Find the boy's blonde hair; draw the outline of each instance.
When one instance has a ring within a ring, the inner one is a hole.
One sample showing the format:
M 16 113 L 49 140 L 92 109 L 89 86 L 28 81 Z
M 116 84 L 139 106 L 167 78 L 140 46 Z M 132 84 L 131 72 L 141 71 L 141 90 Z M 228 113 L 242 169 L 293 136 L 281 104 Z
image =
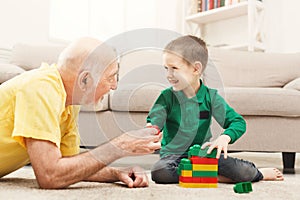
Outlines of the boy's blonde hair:
M 164 49 L 164 53 L 172 53 L 176 55 L 181 56 L 185 62 L 190 65 L 191 63 L 192 65 L 196 62 L 200 62 L 202 65 L 202 71 L 204 70 L 207 64 L 208 60 L 208 52 L 206 44 L 203 40 L 195 36 L 190 35 L 186 35 L 178 38 L 168 43 Z

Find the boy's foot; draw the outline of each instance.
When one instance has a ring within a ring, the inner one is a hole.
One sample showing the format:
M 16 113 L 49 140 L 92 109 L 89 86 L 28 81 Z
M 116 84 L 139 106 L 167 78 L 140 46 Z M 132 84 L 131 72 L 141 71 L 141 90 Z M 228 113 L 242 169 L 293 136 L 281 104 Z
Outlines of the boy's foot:
M 266 181 L 280 181 L 284 180 L 283 174 L 276 168 L 261 168 L 258 170 L 262 173 L 263 177 L 263 180 Z

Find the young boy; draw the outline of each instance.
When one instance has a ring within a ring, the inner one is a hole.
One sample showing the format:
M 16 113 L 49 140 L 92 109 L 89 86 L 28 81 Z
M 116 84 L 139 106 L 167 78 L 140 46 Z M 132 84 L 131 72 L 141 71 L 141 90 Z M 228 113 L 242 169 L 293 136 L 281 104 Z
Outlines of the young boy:
M 147 118 L 147 125 L 157 125 L 163 132 L 162 147 L 160 151 L 160 160 L 153 167 L 151 171 L 152 180 L 158 183 L 178 183 L 178 176 L 176 170 L 181 159 L 186 158 L 189 147 L 195 144 L 201 144 L 203 149 L 209 145 L 208 154 L 217 147 L 219 182 L 239 182 L 250 181 L 254 182 L 262 180 L 283 180 L 283 175 L 278 169 L 270 168 L 257 169 L 253 163 L 227 156 L 227 149 L 228 145 L 233 143 L 242 136 L 246 129 L 246 124 L 243 118 L 230 107 L 215 89 L 211 89 L 204 85 L 200 77 L 206 66 L 208 59 L 208 53 L 206 45 L 204 41 L 194 36 L 182 36 L 170 42 L 164 49 L 163 60 L 165 68 L 167 72 L 167 78 L 172 87 L 163 91 L 156 101 Z M 224 131 L 216 140 L 210 142 L 212 135 L 210 131 L 210 126 L 212 116 L 223 127 Z

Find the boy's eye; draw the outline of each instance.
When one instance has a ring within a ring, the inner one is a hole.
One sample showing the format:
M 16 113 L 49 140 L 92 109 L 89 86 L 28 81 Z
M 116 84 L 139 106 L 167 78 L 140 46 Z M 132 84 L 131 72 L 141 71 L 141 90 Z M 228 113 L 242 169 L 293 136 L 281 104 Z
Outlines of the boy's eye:
M 169 67 L 165 66 L 163 67 L 167 70 L 171 69 L 176 70 L 179 68 L 174 66 Z

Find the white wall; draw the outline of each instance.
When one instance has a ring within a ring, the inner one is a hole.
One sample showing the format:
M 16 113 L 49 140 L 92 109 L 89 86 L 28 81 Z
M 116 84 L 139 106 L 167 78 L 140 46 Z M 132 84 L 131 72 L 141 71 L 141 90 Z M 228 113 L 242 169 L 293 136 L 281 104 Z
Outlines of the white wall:
M 35 44 L 40 43 L 48 43 L 49 37 L 48 33 L 49 27 L 49 16 L 50 0 L 0 0 L 0 47 L 11 47 L 17 42 L 23 42 Z M 272 52 L 293 52 L 300 51 L 300 12 L 297 10 L 300 6 L 300 0 L 264 0 L 266 12 L 265 13 L 266 24 L 265 28 L 266 32 L 266 39 L 267 51 Z M 183 0 L 177 0 L 172 3 L 168 0 L 161 4 L 158 12 L 159 14 L 158 19 L 162 26 L 166 23 L 166 28 L 176 31 L 181 30 L 182 20 L 181 6 Z M 240 27 L 235 25 L 241 23 L 246 20 L 242 18 L 237 20 L 237 22 L 229 22 L 225 29 L 238 28 Z M 242 29 L 241 32 L 236 35 L 231 35 L 230 41 L 240 37 L 245 33 L 245 29 Z M 224 32 L 223 28 L 213 29 L 211 30 L 216 34 L 220 34 Z
M 266 21 L 268 22 L 266 25 L 266 30 L 267 36 L 266 40 L 268 51 L 277 52 L 300 52 L 300 20 L 299 22 L 300 14 L 299 10 L 300 4 L 300 0 L 265 0 L 266 10 Z
M 0 0 L 0 47 L 9 48 L 13 46 L 17 42 L 40 43 L 48 43 L 48 29 L 49 7 L 49 0 Z

